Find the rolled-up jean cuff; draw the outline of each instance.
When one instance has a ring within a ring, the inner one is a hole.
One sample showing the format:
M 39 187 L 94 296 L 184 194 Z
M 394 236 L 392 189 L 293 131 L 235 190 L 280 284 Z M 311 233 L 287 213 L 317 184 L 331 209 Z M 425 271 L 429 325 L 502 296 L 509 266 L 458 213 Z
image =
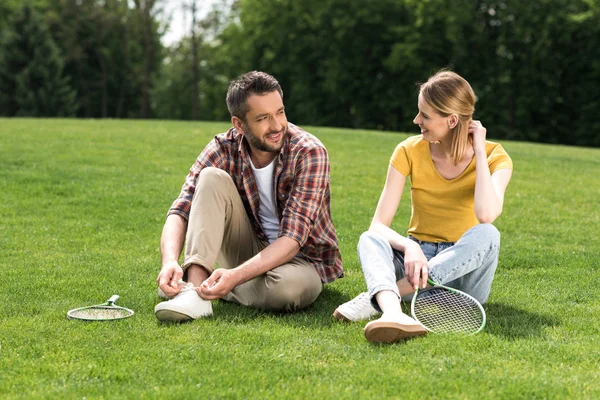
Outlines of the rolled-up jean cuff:
M 399 291 L 396 285 L 393 287 L 386 285 L 379 285 L 369 291 L 369 295 L 370 297 L 371 303 L 376 310 L 380 312 L 382 312 L 382 311 L 377 302 L 375 297 L 377 293 L 382 292 L 380 291 L 388 290 L 394 292 L 400 299 Z
M 214 264 L 209 263 L 207 260 L 199 256 L 193 256 L 184 261 L 186 262 L 184 262 L 181 266 L 184 272 L 192 265 L 197 265 L 201 266 L 206 269 L 209 274 L 211 274 L 214 270 Z
M 428 274 L 428 279 L 437 284 L 441 284 L 440 280 L 432 273 L 430 271 Z

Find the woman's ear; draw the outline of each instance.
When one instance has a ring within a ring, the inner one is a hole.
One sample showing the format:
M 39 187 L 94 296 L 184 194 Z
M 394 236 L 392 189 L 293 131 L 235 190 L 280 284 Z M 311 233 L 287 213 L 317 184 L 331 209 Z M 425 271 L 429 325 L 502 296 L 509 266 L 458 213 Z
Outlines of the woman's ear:
M 458 116 L 455 114 L 451 114 L 448 118 L 448 126 L 450 129 L 454 129 L 457 126 L 458 122 Z

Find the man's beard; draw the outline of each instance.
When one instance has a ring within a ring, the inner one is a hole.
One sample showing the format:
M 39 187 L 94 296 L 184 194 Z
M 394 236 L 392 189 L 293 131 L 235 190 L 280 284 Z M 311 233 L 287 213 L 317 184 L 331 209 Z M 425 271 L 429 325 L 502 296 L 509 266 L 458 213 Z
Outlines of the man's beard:
M 272 153 L 279 153 L 283 145 L 285 138 L 288 133 L 287 124 L 285 127 L 282 135 L 281 140 L 277 147 L 272 145 L 268 144 L 266 140 L 266 136 L 276 134 L 279 132 L 277 131 L 271 132 L 273 131 L 268 132 L 264 139 L 262 140 L 256 135 L 252 131 L 245 123 L 244 126 L 244 135 L 248 141 L 250 145 L 260 151 Z

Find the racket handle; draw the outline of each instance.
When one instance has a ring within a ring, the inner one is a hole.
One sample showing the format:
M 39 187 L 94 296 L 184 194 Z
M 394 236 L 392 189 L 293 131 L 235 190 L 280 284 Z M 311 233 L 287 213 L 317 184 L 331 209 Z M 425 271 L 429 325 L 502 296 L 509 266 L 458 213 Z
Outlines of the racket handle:
M 111 305 L 115 303 L 119 298 L 119 295 L 115 295 L 117 294 L 113 295 L 110 299 L 109 298 L 107 302 Z

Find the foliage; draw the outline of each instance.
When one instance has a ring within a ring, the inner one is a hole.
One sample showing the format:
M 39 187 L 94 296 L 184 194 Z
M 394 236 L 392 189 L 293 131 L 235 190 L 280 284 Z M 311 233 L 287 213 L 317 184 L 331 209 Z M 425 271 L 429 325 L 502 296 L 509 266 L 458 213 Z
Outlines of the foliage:
M 65 72 L 77 93 L 78 117 L 94 117 L 229 120 L 224 98 L 229 81 L 245 71 L 260 69 L 271 73 L 282 83 L 289 119 L 301 124 L 389 130 L 411 130 L 416 107 L 417 84 L 441 68 L 451 68 L 470 81 L 478 97 L 475 118 L 480 119 L 495 138 L 600 147 L 600 100 L 596 94 L 600 91 L 600 0 L 544 0 L 529 2 L 514 0 L 213 0 L 213 8 L 170 48 L 164 50 L 159 40 L 164 31 L 164 0 L 30 0 L 41 11 L 64 58 Z M 8 0 L 0 4 L 0 25 L 18 6 L 19 2 Z M 181 1 L 182 6 L 203 4 L 197 0 Z
M 239 30 L 233 41 L 242 49 L 239 60 L 240 71 L 258 69 L 272 73 L 281 82 L 286 98 L 286 106 L 296 122 L 324 125 L 385 128 L 384 124 L 389 118 L 391 127 L 395 126 L 395 117 L 384 116 L 381 111 L 394 109 L 394 104 L 385 104 L 394 94 L 390 89 L 394 77 L 381 64 L 388 57 L 394 38 L 393 31 L 395 25 L 407 22 L 406 9 L 401 1 L 385 0 L 367 2 L 356 0 L 335 0 L 320 2 L 283 0 L 279 1 L 256 0 L 241 2 Z
M 600 265 L 600 243 L 594 240 L 600 221 L 600 150 L 503 141 L 516 168 L 506 194 L 503 214 L 495 223 L 503 235 L 500 262 L 486 311 L 489 319 L 485 331 L 472 337 L 430 336 L 394 345 L 370 345 L 363 337 L 364 322 L 340 323 L 330 316 L 336 307 L 366 289 L 356 252 L 358 237 L 369 226 L 382 186 L 391 153 L 404 134 L 331 128 L 307 128 L 327 145 L 332 165 L 332 214 L 340 242 L 346 277 L 326 286 L 315 305 L 294 314 L 267 313 L 219 301 L 213 303 L 214 317 L 180 325 L 162 325 L 152 314 L 157 301 L 155 279 L 160 265 L 159 239 L 165 216 L 196 156 L 215 133 L 224 131 L 229 124 L 150 121 L 0 119 L 0 264 L 3 268 L 0 283 L 0 395 L 1 399 L 80 398 L 141 399 L 145 398 L 402 399 L 600 399 L 599 347 L 592 344 L 600 341 L 600 295 L 595 277 Z M 112 323 L 84 323 L 66 319 L 68 309 L 106 301 L 113 293 L 121 296 L 118 304 L 135 310 L 133 318 Z M 410 215 L 410 199 L 406 192 L 392 226 L 405 233 Z
M 69 79 L 63 73 L 63 60 L 58 48 L 48 33 L 47 27 L 35 9 L 26 1 L 10 22 L 0 42 L 0 115 L 37 117 L 48 116 L 73 116 L 76 110 L 75 93 L 69 84 Z
M 75 0 L 60 0 L 50 3 L 46 14 L 57 42 L 62 46 L 66 62 L 66 70 L 76 83 L 80 108 L 79 117 L 150 117 L 150 96 L 147 79 L 153 79 L 159 68 L 162 56 L 158 23 L 153 15 L 155 4 L 143 4 L 138 8 L 131 8 L 126 0 L 92 0 L 83 2 Z M 152 6 L 148 10 L 142 6 Z
M 487 61 L 484 65 L 476 62 L 471 64 L 467 60 L 457 61 L 473 79 L 480 101 L 479 109 L 481 118 L 486 120 L 499 136 L 511 139 L 596 146 L 600 145 L 600 115 L 589 110 L 599 105 L 598 100 L 589 95 L 589 90 L 598 90 L 596 78 L 600 71 L 598 46 L 591 44 L 600 38 L 600 6 L 587 1 L 549 0 L 538 2 L 523 2 L 509 0 L 490 4 L 483 2 L 479 7 L 479 17 L 483 35 L 471 35 L 467 46 Z
M 272 72 L 281 82 L 288 96 L 286 103 L 296 121 L 310 124 L 386 129 L 410 129 L 416 108 L 415 83 L 424 81 L 433 72 L 443 67 L 452 68 L 470 81 L 479 97 L 476 116 L 497 136 L 513 139 L 598 146 L 600 114 L 593 112 L 598 104 L 600 61 L 599 45 L 600 7 L 597 1 L 546 0 L 541 2 L 442 0 L 415 0 L 393 1 L 330 0 L 322 2 L 287 0 L 242 0 L 239 27 L 235 42 L 243 51 L 239 70 L 262 69 Z
M 98 118 L 113 117 L 119 118 L 136 117 L 151 117 L 150 91 L 154 85 L 163 55 L 160 41 L 161 29 L 158 19 L 161 9 L 158 1 L 145 1 L 132 8 L 127 0 L 59 0 L 55 1 L 35 0 L 35 8 L 44 15 L 44 22 L 48 24 L 51 36 L 59 47 L 63 56 L 64 71 L 77 93 L 76 101 L 78 106 L 77 116 Z M 7 11 L 11 11 L 11 2 L 5 5 Z M 8 75 L 13 75 L 15 71 L 8 71 Z
M 223 6 L 229 2 L 224 0 L 222 4 L 218 3 L 212 9 L 195 27 L 195 33 L 198 41 L 197 56 L 199 75 L 199 86 L 198 111 L 199 119 L 206 120 L 224 120 L 229 119 L 229 114 L 225 105 L 225 95 L 231 78 L 228 72 L 231 56 L 226 50 L 227 46 L 223 39 L 223 31 L 228 25 L 234 14 L 225 10 Z M 193 92 L 190 88 L 194 85 L 192 72 L 193 58 L 193 48 L 189 33 L 173 46 L 165 50 L 165 55 L 157 84 L 153 92 L 154 111 L 158 119 L 192 119 Z

